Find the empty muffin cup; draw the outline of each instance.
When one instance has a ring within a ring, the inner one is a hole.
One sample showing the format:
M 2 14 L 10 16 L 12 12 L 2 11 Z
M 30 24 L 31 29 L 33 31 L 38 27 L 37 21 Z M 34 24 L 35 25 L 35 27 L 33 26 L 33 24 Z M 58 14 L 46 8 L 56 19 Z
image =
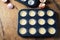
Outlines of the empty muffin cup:
M 19 33 L 23 35 L 27 33 L 27 32 L 26 28 L 20 28 L 19 31 Z
M 39 32 L 42 36 L 43 35 L 46 33 L 46 29 L 42 27 L 40 29 L 39 27 Z
M 32 11 L 29 12 L 29 14 L 32 18 L 33 17 L 36 15 L 36 12 L 32 10 Z
M 21 25 L 26 25 L 27 24 L 27 20 L 25 19 L 21 19 L 20 22 Z
M 30 28 L 29 31 L 30 34 L 33 35 L 37 33 L 35 32 L 37 32 L 35 28 Z
M 38 10 L 38 16 L 43 17 L 45 14 L 45 12 L 40 10 L 39 12 Z
M 53 17 L 54 13 L 52 10 L 48 10 L 47 13 L 47 15 L 51 17 L 52 15 Z
M 29 0 L 28 3 L 28 5 L 34 5 L 35 4 L 34 0 Z
M 36 20 L 34 19 L 30 19 L 29 22 L 30 25 L 35 25 L 36 24 Z
M 49 21 L 47 21 L 49 25 L 54 25 L 55 24 L 55 20 L 51 18 L 49 19 L 47 20 Z
M 44 25 L 45 24 L 45 20 L 41 18 L 41 19 L 38 20 L 38 22 L 40 25 Z
M 21 17 L 25 17 L 27 14 L 27 12 L 25 11 L 21 11 L 20 14 Z
M 56 32 L 55 28 L 51 27 L 48 29 L 49 34 L 53 34 L 52 35 L 56 33 Z

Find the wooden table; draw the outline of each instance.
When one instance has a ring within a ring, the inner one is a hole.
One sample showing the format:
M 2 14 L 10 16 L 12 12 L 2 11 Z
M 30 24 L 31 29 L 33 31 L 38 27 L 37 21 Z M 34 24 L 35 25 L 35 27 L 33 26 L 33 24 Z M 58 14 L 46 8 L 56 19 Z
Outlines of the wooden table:
M 18 12 L 19 10 L 27 8 L 24 4 L 23 6 L 22 4 L 17 2 L 13 0 L 10 0 L 12 4 L 13 3 L 15 7 L 14 9 L 9 9 L 7 8 L 7 4 L 4 3 L 0 0 L 0 40 L 60 40 L 60 37 L 54 38 L 55 37 L 51 38 L 24 38 L 20 37 L 17 33 L 17 31 L 18 25 L 17 27 L 18 21 L 17 23 L 18 19 Z M 54 3 L 52 3 L 48 5 L 50 8 L 54 10 L 58 13 L 59 19 L 60 21 L 60 10 L 58 10 L 56 6 L 55 7 Z M 60 5 L 59 1 L 60 3 L 60 0 L 56 0 Z M 59 23 L 57 27 L 59 27 L 60 22 L 57 23 Z M 18 9 L 16 9 L 17 6 Z

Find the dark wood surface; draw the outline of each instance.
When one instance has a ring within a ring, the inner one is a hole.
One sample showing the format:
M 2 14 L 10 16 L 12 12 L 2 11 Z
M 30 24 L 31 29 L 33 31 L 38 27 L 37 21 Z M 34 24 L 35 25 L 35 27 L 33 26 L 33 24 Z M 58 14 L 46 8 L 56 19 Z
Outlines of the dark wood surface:
M 52 37 L 52 38 L 23 38 L 19 36 L 17 33 L 17 29 L 18 27 L 17 27 L 17 21 L 18 21 L 18 11 L 22 9 L 28 8 L 22 4 L 21 4 L 13 0 L 10 0 L 12 4 L 13 3 L 15 7 L 14 9 L 9 9 L 7 8 L 7 4 L 4 3 L 0 0 L 0 40 L 60 40 L 60 33 L 58 34 L 58 37 Z M 58 18 L 59 20 L 58 20 L 58 26 L 57 26 L 60 29 L 60 10 L 59 11 L 55 4 L 53 2 L 51 4 L 48 5 L 51 9 L 55 10 L 57 13 L 58 14 Z M 57 3 L 60 4 L 60 0 L 56 0 Z M 58 30 L 58 33 L 60 30 Z M 18 7 L 16 8 L 16 7 Z M 17 8 L 19 8 L 17 9 Z

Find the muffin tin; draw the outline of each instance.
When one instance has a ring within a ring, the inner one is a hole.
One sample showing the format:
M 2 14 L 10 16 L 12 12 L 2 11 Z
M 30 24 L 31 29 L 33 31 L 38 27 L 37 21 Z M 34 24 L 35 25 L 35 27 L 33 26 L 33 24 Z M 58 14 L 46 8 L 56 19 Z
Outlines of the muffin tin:
M 56 12 L 50 9 L 42 9 L 44 10 L 38 9 L 23 9 L 19 11 L 18 18 L 18 34 L 23 37 L 50 37 L 55 36 L 57 32 L 56 27 L 56 20 L 57 20 L 56 16 Z
M 33 8 L 38 7 L 39 3 L 39 0 L 15 0 L 29 7 Z

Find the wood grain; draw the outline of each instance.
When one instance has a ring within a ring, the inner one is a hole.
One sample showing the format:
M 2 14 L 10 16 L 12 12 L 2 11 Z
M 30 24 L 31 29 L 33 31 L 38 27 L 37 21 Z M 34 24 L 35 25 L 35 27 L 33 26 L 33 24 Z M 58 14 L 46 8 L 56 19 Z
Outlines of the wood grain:
M 59 38 L 24 38 L 20 37 L 17 33 L 17 27 L 18 29 L 17 25 L 18 17 L 18 12 L 19 10 L 27 8 L 24 4 L 23 6 L 22 4 L 17 2 L 13 0 L 10 0 L 13 5 L 14 3 L 15 8 L 13 9 L 9 9 L 7 8 L 7 4 L 4 3 L 0 0 L 0 40 L 60 40 L 60 36 Z M 57 13 L 58 11 L 59 17 L 60 18 L 60 12 L 54 4 L 53 2 L 52 4 L 48 5 L 51 9 L 54 9 Z M 56 0 L 59 4 L 60 4 L 60 0 Z M 16 9 L 16 7 L 17 7 L 17 8 Z M 60 22 L 59 23 L 60 25 Z M 59 19 L 59 20 L 60 20 L 60 19 Z

